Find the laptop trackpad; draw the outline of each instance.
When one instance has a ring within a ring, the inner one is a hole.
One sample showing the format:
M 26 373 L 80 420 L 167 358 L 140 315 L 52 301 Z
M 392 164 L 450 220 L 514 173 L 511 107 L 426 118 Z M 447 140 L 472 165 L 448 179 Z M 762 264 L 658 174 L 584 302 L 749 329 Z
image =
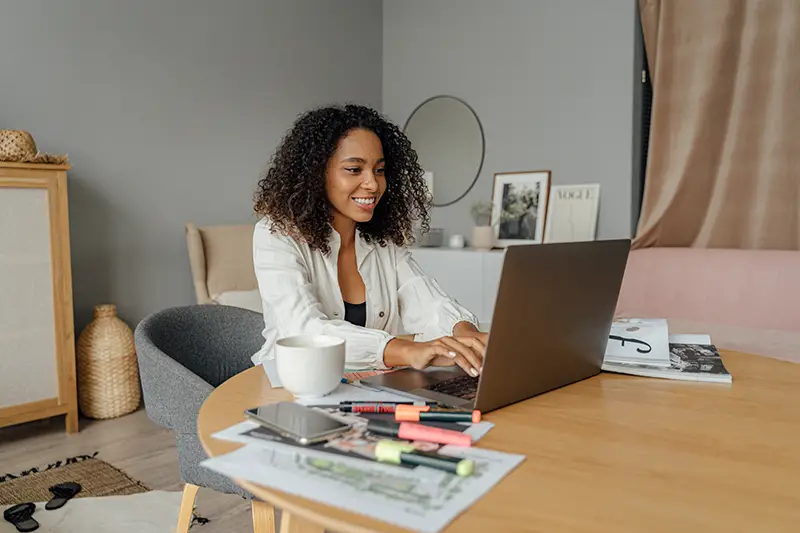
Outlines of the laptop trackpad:
M 458 366 L 453 369 L 420 371 L 415 369 L 403 369 L 362 379 L 361 381 L 368 384 L 408 391 L 423 388 L 436 383 L 462 375 L 466 375 Z

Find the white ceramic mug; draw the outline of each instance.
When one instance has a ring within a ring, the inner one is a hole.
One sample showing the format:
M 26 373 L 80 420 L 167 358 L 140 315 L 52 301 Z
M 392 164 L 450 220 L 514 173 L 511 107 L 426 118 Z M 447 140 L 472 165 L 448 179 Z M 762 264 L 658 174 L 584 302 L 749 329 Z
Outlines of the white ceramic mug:
M 275 345 L 276 370 L 283 387 L 300 399 L 318 398 L 331 393 L 341 381 L 345 367 L 345 340 L 339 337 L 323 335 L 302 335 L 279 339 Z

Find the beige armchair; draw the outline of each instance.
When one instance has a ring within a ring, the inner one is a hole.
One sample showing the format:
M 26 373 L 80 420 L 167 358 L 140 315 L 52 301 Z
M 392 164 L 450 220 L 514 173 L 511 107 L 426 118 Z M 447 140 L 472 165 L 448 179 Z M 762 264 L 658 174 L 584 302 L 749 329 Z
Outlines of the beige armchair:
M 253 265 L 252 252 L 252 240 L 254 225 L 225 225 L 198 227 L 192 223 L 186 223 L 186 237 L 192 277 L 198 304 L 223 304 L 246 308 L 261 312 L 261 303 Z
M 198 304 L 220 304 L 246 308 L 263 314 L 263 306 L 259 291 L 252 258 L 252 240 L 254 225 L 226 225 L 199 227 L 192 223 L 186 223 L 186 234 L 191 270 Z M 397 337 L 414 341 L 415 335 L 405 334 Z

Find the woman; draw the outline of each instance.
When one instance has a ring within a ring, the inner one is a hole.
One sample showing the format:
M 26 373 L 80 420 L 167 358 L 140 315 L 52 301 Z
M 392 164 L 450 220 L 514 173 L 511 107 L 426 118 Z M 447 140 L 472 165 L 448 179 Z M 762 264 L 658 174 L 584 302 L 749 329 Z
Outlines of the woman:
M 302 334 L 329 334 L 346 339 L 346 366 L 355 370 L 458 365 L 472 377 L 480 374 L 487 335 L 478 330 L 476 317 L 445 294 L 435 280 L 425 275 L 405 247 L 413 235 L 413 223 L 419 219 L 422 228 L 428 230 L 427 192 L 416 154 L 404 134 L 374 111 L 359 105 L 315 109 L 301 116 L 281 142 L 264 177 L 259 181 L 254 208 L 260 219 L 254 230 L 254 265 L 264 310 L 264 347 L 252 358 L 257 364 L 272 358 L 273 345 L 278 338 Z

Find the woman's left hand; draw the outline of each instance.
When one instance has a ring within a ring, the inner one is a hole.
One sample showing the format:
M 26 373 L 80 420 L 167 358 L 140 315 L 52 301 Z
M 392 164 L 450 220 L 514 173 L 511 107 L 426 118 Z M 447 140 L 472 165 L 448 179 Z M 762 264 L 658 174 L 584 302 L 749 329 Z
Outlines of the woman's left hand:
M 488 333 L 479 331 L 472 323 L 466 322 L 461 322 L 455 325 L 453 332 L 456 337 L 470 337 L 479 341 L 480 347 L 479 351 L 482 358 L 485 354 L 485 348 L 488 341 Z
M 473 337 L 481 342 L 485 351 L 485 347 L 488 341 L 488 333 L 479 331 L 471 334 L 462 335 L 464 336 L 468 336 Z

